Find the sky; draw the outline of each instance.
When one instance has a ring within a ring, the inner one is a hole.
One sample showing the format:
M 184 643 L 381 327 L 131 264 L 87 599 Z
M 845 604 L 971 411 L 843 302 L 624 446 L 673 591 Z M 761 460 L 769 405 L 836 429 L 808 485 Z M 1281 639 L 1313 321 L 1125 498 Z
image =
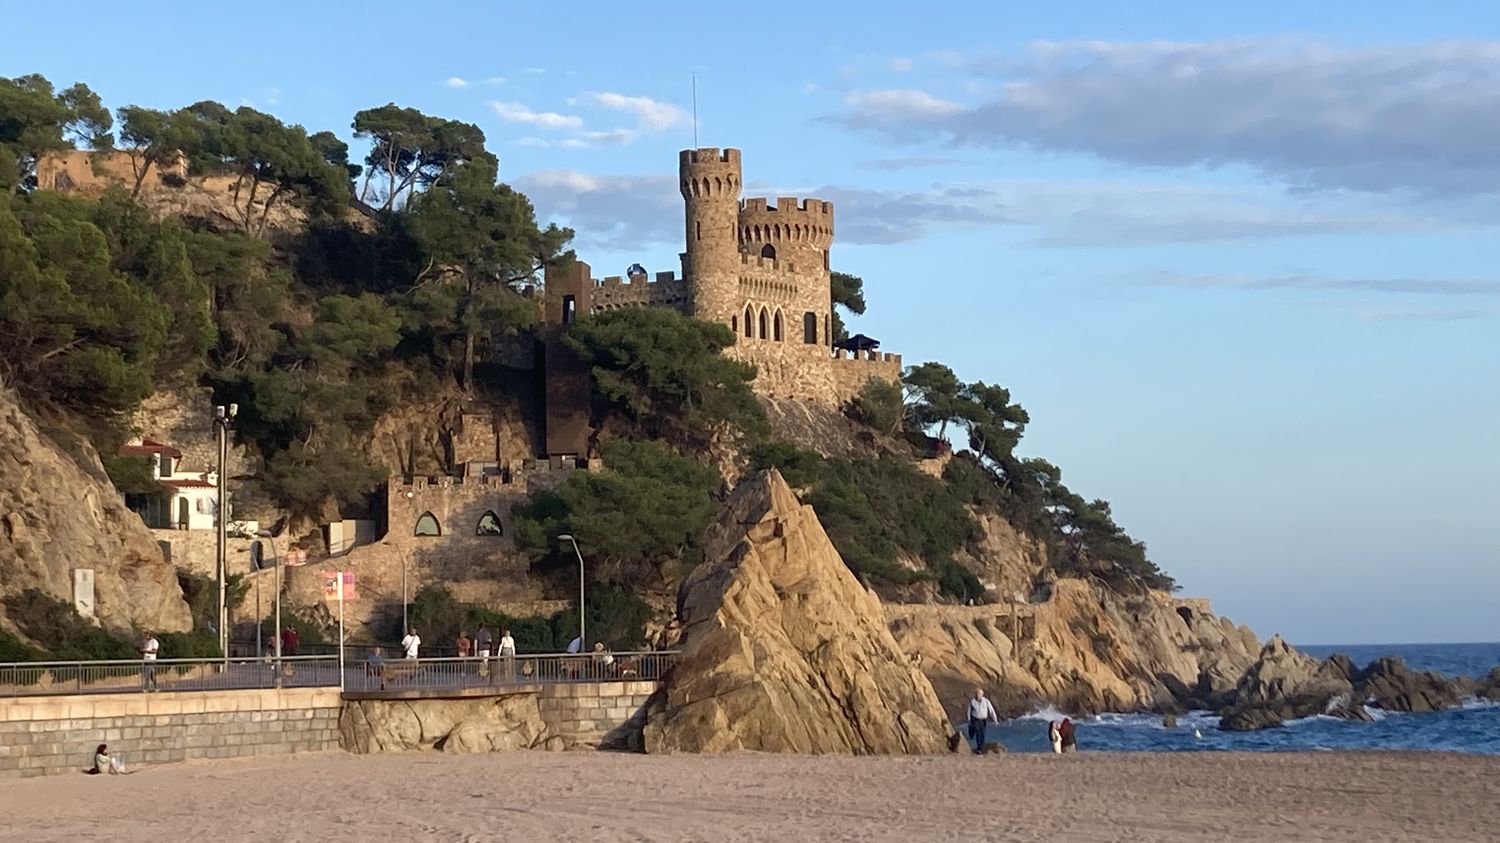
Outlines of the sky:
M 352 141 L 352 113 L 389 102 L 480 125 L 501 162 L 501 177 L 531 196 L 541 217 L 574 227 L 578 252 L 603 277 L 639 261 L 650 271 L 680 270 L 682 204 L 676 189 L 676 151 L 697 145 L 742 148 L 747 195 L 817 196 L 836 203 L 832 267 L 864 277 L 870 311 L 852 324 L 907 361 L 943 360 L 964 379 L 1004 384 L 1032 416 L 1020 451 L 1055 462 L 1074 491 L 1112 501 L 1116 518 L 1183 587 L 1235 621 L 1303 643 L 1500 641 L 1500 7 L 1486 0 L 1420 4 L 1384 2 L 868 3 L 481 4 L 421 13 L 409 5 L 259 2 L 252 20 L 235 6 L 74 4 L 66 38 L 9 39 L 0 49 L 0 76 L 40 72 L 60 85 L 84 80 L 110 104 L 174 108 L 205 99 L 251 106 Z

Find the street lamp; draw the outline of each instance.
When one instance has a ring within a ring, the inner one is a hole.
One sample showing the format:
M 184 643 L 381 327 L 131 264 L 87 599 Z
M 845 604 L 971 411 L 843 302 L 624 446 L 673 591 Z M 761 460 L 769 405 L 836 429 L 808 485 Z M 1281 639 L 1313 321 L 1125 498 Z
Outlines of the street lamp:
M 274 592 L 274 633 L 273 642 L 275 654 L 274 667 L 274 686 L 280 688 L 282 679 L 282 645 L 281 622 L 282 578 L 282 565 L 283 561 L 276 549 L 273 535 L 269 529 L 258 530 L 257 536 L 270 540 L 274 566 L 276 571 L 276 582 Z
M 579 621 L 580 625 L 579 646 L 579 653 L 587 653 L 584 567 L 584 561 L 576 541 L 571 534 L 560 534 L 557 539 L 567 541 L 572 545 L 579 564 Z
M 227 521 L 229 513 L 226 501 L 226 486 L 225 465 L 227 461 L 228 433 L 233 420 L 237 415 L 238 405 L 232 403 L 227 406 L 215 405 L 213 422 L 217 433 L 216 534 L 216 560 L 218 595 L 217 630 L 221 651 L 226 667 L 228 662 L 227 573 L 226 569 Z

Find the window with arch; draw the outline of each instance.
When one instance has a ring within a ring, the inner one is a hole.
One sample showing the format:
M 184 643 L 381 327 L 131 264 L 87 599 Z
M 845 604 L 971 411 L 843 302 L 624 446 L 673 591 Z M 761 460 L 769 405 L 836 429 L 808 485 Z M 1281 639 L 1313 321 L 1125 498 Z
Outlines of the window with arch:
M 731 315 L 731 331 L 737 334 L 738 330 L 738 315 Z
M 745 309 L 744 318 L 744 335 L 748 338 L 753 338 L 753 321 L 752 310 L 748 304 Z
M 760 255 L 763 258 L 767 258 L 776 259 L 776 252 L 775 247 L 771 244 L 767 243 L 762 247 Z
M 500 520 L 494 511 L 486 511 L 477 524 L 475 535 L 480 536 L 499 536 L 503 535 L 503 528 Z
M 441 536 L 441 529 L 438 521 L 430 511 L 422 514 L 417 521 L 413 533 L 414 536 Z
M 805 312 L 803 321 L 804 325 L 804 342 L 807 344 L 816 344 L 818 341 L 818 324 L 817 315 L 813 312 Z
M 768 326 L 768 316 L 766 310 L 760 309 L 758 320 L 759 333 L 758 335 L 760 339 L 765 339 L 769 337 Z
M 778 310 L 774 315 L 773 320 L 773 339 L 778 342 L 782 342 L 784 338 L 783 323 L 783 317 L 781 311 Z

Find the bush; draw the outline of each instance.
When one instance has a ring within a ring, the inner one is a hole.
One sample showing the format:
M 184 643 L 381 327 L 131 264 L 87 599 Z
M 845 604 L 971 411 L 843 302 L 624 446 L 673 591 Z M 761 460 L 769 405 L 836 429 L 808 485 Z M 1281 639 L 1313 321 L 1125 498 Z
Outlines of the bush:
M 186 633 L 157 633 L 157 638 L 160 646 L 159 657 L 165 659 L 214 659 L 222 656 L 217 636 L 208 630 L 202 630 Z
M 850 418 L 886 435 L 894 435 L 901 429 L 905 414 L 901 387 L 883 380 L 873 379 L 845 406 L 845 412 Z
M 577 634 L 578 627 L 576 606 L 546 618 L 535 616 L 512 616 L 477 605 L 459 601 L 442 586 L 429 585 L 421 587 L 408 607 L 409 624 L 417 629 L 426 646 L 450 651 L 462 630 L 472 639 L 480 623 L 487 625 L 496 639 L 508 628 L 515 640 L 518 652 L 541 653 L 560 653 Z M 603 641 L 614 650 L 637 648 L 645 641 L 644 628 L 651 615 L 649 607 L 635 593 L 609 587 L 593 586 L 587 593 L 589 640 Z M 391 640 L 399 640 L 400 635 L 394 635 Z
M 218 592 L 216 579 L 179 568 L 177 572 L 178 584 L 189 607 L 194 624 L 194 629 L 207 631 L 217 624 L 218 606 Z M 226 606 L 231 613 L 243 604 L 249 589 L 242 574 L 230 574 L 226 581 Z
M 800 488 L 812 485 L 822 477 L 824 458 L 818 453 L 781 440 L 761 443 L 753 447 L 748 454 L 752 469 L 759 470 L 777 468 L 790 486 Z
M 47 655 L 56 660 L 102 660 L 135 658 L 140 655 L 134 644 L 118 639 L 80 617 L 69 603 L 57 599 L 35 588 L 5 598 L 4 603 L 10 620 L 26 635 L 40 644 Z
M 4 629 L 0 629 L 0 662 L 10 662 L 39 661 L 46 660 L 48 655 L 29 646 Z
M 971 571 L 952 560 L 945 560 L 939 568 L 937 578 L 937 584 L 940 592 L 965 601 L 970 598 L 979 599 L 984 593 L 983 587 L 977 576 Z

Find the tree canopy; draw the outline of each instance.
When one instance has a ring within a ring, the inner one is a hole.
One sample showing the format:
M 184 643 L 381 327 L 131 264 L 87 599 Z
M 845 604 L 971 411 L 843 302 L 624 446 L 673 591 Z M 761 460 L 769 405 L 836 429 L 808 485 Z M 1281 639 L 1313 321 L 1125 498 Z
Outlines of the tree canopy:
M 64 151 L 78 143 L 88 148 L 109 148 L 113 145 L 112 119 L 97 95 L 86 85 L 77 83 L 58 93 L 51 82 L 41 75 L 32 74 L 13 78 L 0 77 L 0 189 L 14 192 L 36 187 L 36 162 L 45 153 Z

